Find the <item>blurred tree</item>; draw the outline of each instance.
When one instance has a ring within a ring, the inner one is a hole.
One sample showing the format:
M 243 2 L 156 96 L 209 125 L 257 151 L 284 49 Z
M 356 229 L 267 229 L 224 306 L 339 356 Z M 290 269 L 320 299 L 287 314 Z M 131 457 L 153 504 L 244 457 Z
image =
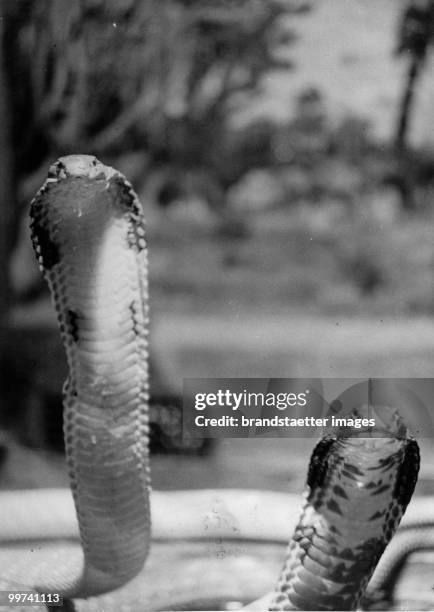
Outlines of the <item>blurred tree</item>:
M 42 149 L 53 154 L 75 151 L 88 151 L 107 156 L 134 149 L 145 150 L 151 163 L 179 162 L 185 165 L 223 163 L 219 149 L 231 105 L 245 102 L 259 92 L 264 74 L 271 70 L 291 68 L 291 62 L 275 52 L 281 45 L 291 43 L 295 36 L 282 18 L 285 14 L 307 10 L 307 2 L 291 0 L 213 2 L 162 0 L 122 0 L 82 0 L 72 3 L 67 0 L 40 0 L 36 3 L 27 3 L 27 16 L 22 22 L 18 37 L 19 55 L 29 79 L 29 93 L 21 102 L 32 122 L 32 132 L 25 135 L 27 146 L 33 139 L 45 141 Z
M 395 142 L 395 147 L 398 161 L 397 184 L 401 195 L 402 205 L 404 209 L 410 210 L 415 208 L 412 181 L 408 171 L 409 164 L 408 155 L 408 137 L 410 120 L 413 112 L 415 93 L 417 84 L 425 64 L 429 47 L 434 44 L 434 0 L 410 0 L 403 11 L 399 25 L 397 54 L 406 54 L 409 58 L 409 65 L 399 109 Z
M 399 27 L 397 54 L 407 54 L 410 59 L 406 82 L 404 88 L 399 111 L 396 138 L 396 145 L 399 149 L 406 148 L 407 143 L 409 122 L 412 110 L 416 85 L 427 56 L 427 52 L 430 45 L 434 44 L 434 0 L 411 0 L 403 12 Z

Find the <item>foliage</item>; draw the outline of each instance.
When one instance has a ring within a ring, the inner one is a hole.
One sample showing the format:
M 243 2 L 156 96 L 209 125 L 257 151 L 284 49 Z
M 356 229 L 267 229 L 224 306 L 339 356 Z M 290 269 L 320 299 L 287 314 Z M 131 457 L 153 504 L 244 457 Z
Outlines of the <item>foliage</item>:
M 409 159 L 409 150 L 408 140 L 409 126 L 414 109 L 415 95 L 422 71 L 425 64 L 429 48 L 434 42 L 434 0 L 409 0 L 402 14 L 399 26 L 398 37 L 397 53 L 408 56 L 409 62 L 405 84 L 403 88 L 397 122 L 395 141 L 396 157 L 396 185 L 400 193 L 402 206 L 406 210 L 413 210 L 417 207 L 414 192 L 413 176 L 408 170 L 414 160 Z
M 407 54 L 415 58 L 422 60 L 426 58 L 427 52 L 430 45 L 434 44 L 434 4 L 433 0 L 410 0 L 404 10 L 402 14 L 399 26 L 397 52 L 399 54 Z
M 3 3 L 5 31 L 3 51 L 8 60 L 5 66 L 11 133 L 2 148 L 9 153 L 12 168 L 9 174 L 13 184 L 5 209 L 13 218 L 6 232 L 8 236 L 17 236 L 20 214 L 44 179 L 48 163 L 60 155 L 79 152 L 94 154 L 125 171 L 140 191 L 145 181 L 160 173 L 162 178 L 156 192 L 162 206 L 186 191 L 200 193 L 217 212 L 222 211 L 227 187 L 238 180 L 263 155 L 269 131 L 261 129 L 250 139 L 251 133 L 236 134 L 230 124 L 231 112 L 249 103 L 261 90 L 263 79 L 270 71 L 291 69 L 291 63 L 282 51 L 295 40 L 290 15 L 308 10 L 307 0 L 271 0 L 265 3 L 254 0 L 218 0 L 214 2 L 186 0 L 46 0 L 7 0 Z M 14 199 L 22 206 L 11 206 Z M 27 233 L 20 231 L 27 242 Z
M 17 115 L 27 117 L 20 141 L 28 155 L 35 154 L 35 142 L 44 142 L 38 149 L 56 153 L 90 151 L 102 155 L 112 155 L 130 149 L 146 150 L 153 163 L 182 158 L 192 163 L 200 159 L 224 127 L 228 111 L 240 93 L 248 100 L 259 91 L 264 74 L 268 71 L 290 67 L 290 62 L 281 58 L 275 50 L 292 41 L 294 34 L 285 27 L 282 18 L 290 12 L 301 11 L 307 3 L 291 2 L 191 2 L 172 0 L 81 0 L 73 3 L 68 0 L 41 0 L 35 4 L 20 0 L 10 14 L 11 33 L 16 34 L 16 45 L 10 40 L 10 48 L 23 82 L 20 94 L 14 86 L 12 93 L 17 98 Z
M 407 55 L 409 59 L 409 67 L 406 81 L 403 91 L 397 124 L 396 145 L 399 154 L 407 148 L 407 138 L 408 128 L 413 107 L 416 86 L 426 59 L 429 47 L 434 44 L 434 0 L 410 0 L 403 11 L 399 25 L 397 51 L 397 55 Z

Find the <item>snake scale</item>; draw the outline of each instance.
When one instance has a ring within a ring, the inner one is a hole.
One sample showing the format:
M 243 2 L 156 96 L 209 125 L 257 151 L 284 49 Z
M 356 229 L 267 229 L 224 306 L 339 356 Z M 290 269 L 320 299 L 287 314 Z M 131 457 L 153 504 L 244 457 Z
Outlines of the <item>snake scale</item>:
M 20 577 L 6 575 L 1 583 L 23 584 L 41 591 L 61 591 L 66 598 L 84 598 L 108 592 L 128 582 L 143 569 L 150 545 L 150 482 L 149 453 L 147 339 L 148 326 L 147 265 L 144 217 L 139 200 L 123 175 L 88 155 L 63 156 L 49 169 L 48 178 L 31 203 L 31 231 L 36 255 L 52 294 L 69 368 L 69 376 L 64 388 L 64 430 L 67 463 L 79 526 L 83 555 L 50 567 L 36 567 Z M 340 431 L 319 441 L 312 455 L 303 509 L 275 590 L 270 599 L 270 609 L 331 610 L 356 609 L 378 560 L 394 533 L 412 495 L 418 474 L 419 456 L 417 443 L 409 437 L 395 410 L 387 412 L 392 416 L 378 437 L 351 437 Z

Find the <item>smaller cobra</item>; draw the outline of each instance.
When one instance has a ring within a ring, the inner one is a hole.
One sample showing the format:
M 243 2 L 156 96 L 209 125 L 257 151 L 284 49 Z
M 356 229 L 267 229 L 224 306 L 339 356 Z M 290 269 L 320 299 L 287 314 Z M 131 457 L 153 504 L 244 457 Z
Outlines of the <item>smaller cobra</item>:
M 349 434 L 349 428 L 340 428 L 331 436 L 323 437 L 314 449 L 310 463 L 302 512 L 289 546 L 285 562 L 269 610 L 355 610 L 359 605 L 381 555 L 397 529 L 415 488 L 420 462 L 418 444 L 409 434 L 397 410 L 387 407 L 363 406 L 350 416 L 376 415 L 376 425 L 374 429 Z

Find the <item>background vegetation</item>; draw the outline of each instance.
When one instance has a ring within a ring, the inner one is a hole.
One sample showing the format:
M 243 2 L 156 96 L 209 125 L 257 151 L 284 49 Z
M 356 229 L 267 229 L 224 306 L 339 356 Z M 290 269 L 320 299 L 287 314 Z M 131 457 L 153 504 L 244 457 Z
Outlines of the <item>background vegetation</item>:
M 184 371 L 167 356 L 170 321 L 180 316 L 186 329 L 202 316 L 204 337 L 215 327 L 249 319 L 249 338 L 268 322 L 317 318 L 370 317 L 374 320 L 431 315 L 434 307 L 432 206 L 434 181 L 433 116 L 422 109 L 422 96 L 432 99 L 434 0 L 382 0 L 374 6 L 354 0 L 323 0 L 319 3 L 300 0 L 220 0 L 212 3 L 201 0 L 76 0 L 7 0 L 1 4 L 0 125 L 0 298 L 1 350 L 7 365 L 7 385 L 57 394 L 64 373 L 52 356 L 60 355 L 53 314 L 30 248 L 27 226 L 27 204 L 44 179 L 49 164 L 60 155 L 79 152 L 93 154 L 124 172 L 139 191 L 148 218 L 151 259 L 151 287 L 156 361 L 162 350 L 167 372 L 157 386 L 179 388 Z M 216 342 L 205 360 L 211 373 L 228 371 L 223 363 L 239 364 L 239 358 L 229 359 L 227 347 Z M 330 70 L 318 75 L 314 69 L 327 54 L 336 56 L 337 81 Z M 265 372 L 250 349 L 246 349 L 250 375 Z M 387 89 L 381 116 L 372 102 L 374 92 Z M 200 369 L 204 353 L 196 350 L 197 359 L 187 358 L 182 363 Z M 365 106 L 350 105 L 353 86 Z M 278 351 L 267 375 L 274 375 L 282 357 Z M 377 64 L 383 68 L 374 81 L 370 74 Z M 383 53 L 371 57 L 381 38 Z M 180 351 L 185 355 L 190 350 L 182 337 Z

